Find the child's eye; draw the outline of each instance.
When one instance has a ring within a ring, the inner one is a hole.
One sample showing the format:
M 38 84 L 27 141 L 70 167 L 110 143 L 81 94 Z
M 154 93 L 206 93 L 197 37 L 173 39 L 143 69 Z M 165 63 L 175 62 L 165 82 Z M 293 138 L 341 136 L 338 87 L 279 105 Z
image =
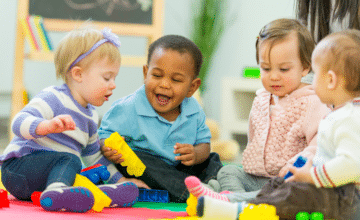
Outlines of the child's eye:
M 109 81 L 110 79 L 111 78 L 103 77 L 105 81 Z
M 290 70 L 287 68 L 283 68 L 279 70 L 282 72 L 286 72 Z
M 268 72 L 266 71 L 270 71 L 270 68 L 261 68 L 262 70 Z
M 153 76 L 157 78 L 161 77 L 161 75 L 153 74 Z
M 177 82 L 181 82 L 181 80 L 177 79 L 173 79 L 173 81 Z

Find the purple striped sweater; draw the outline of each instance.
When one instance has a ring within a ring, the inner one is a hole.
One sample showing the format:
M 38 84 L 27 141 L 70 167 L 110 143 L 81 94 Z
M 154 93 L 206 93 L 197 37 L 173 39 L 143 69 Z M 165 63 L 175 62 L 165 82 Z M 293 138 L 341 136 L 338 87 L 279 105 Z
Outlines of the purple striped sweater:
M 73 98 L 67 85 L 63 84 L 62 86 L 54 86 L 46 88 L 31 100 L 29 104 L 24 107 L 15 117 L 11 125 L 15 136 L 0 157 L 0 165 L 7 159 L 15 157 L 21 157 L 37 151 L 49 151 L 66 152 L 74 154 L 80 157 L 85 166 L 91 166 L 98 163 L 102 164 L 106 166 L 111 175 L 108 182 L 113 183 L 117 182 L 122 176 L 117 170 L 115 166 L 102 155 L 100 151 L 99 138 L 97 133 L 98 115 L 94 107 L 90 104 L 85 108 L 82 106 Z M 43 136 L 36 135 L 35 130 L 39 123 L 44 120 L 48 120 L 60 115 L 69 114 L 77 124 L 75 130 L 67 131 L 60 133 Z

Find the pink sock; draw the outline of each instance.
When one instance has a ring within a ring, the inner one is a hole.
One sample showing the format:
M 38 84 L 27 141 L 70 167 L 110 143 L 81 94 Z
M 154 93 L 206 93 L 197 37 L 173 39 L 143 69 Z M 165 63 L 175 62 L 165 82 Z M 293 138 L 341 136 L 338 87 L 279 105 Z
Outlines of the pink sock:
M 190 193 L 194 195 L 194 196 L 198 198 L 205 195 L 210 197 L 213 198 L 225 201 L 229 201 L 227 197 L 215 192 L 210 189 L 207 188 L 202 185 L 200 180 L 196 177 L 194 176 L 190 176 L 185 179 L 185 183 Z

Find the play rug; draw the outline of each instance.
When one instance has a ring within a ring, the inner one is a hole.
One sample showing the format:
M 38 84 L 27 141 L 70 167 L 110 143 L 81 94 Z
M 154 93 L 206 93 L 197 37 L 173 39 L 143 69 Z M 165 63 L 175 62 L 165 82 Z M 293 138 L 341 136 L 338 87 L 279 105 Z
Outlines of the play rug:
M 33 205 L 32 202 L 19 201 L 9 194 L 10 208 L 0 208 L 0 219 L 8 219 L 15 220 L 20 219 L 35 220 L 70 220 L 74 219 L 79 220 L 104 219 L 108 220 L 111 219 L 118 220 L 116 219 L 126 220 L 165 219 L 175 219 L 178 217 L 184 217 L 188 216 L 185 210 L 187 204 L 180 204 L 170 203 L 162 205 L 161 204 L 137 202 L 134 207 L 128 208 L 106 208 L 100 213 L 95 213 L 90 211 L 86 213 L 53 212 L 44 211 L 41 207 Z M 165 209 L 158 209 L 163 208 Z M 175 210 L 177 211 L 170 211 Z
M 100 213 L 94 213 L 90 212 L 84 213 L 52 212 L 45 211 L 40 207 L 34 205 L 30 202 L 20 201 L 16 199 L 11 195 L 7 195 L 10 201 L 10 208 L 0 208 L 0 220 L 4 219 L 19 220 L 17 219 L 36 220 L 74 220 L 109 219 L 117 220 L 118 219 L 124 220 L 161 219 L 176 219 L 176 217 L 184 217 L 188 216 L 186 212 L 186 203 L 163 203 L 141 202 L 136 202 L 132 208 L 106 208 Z M 5 189 L 1 181 L 1 172 L 0 175 L 0 189 Z

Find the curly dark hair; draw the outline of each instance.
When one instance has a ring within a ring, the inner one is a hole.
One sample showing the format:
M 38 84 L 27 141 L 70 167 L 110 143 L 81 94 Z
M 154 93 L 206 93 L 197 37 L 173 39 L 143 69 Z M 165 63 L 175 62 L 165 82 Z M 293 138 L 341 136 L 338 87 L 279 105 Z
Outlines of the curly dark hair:
M 180 53 L 189 53 L 192 57 L 194 61 L 195 68 L 194 73 L 195 71 L 195 77 L 198 77 L 203 61 L 203 57 L 201 52 L 197 45 L 193 42 L 187 38 L 182 36 L 176 35 L 166 35 L 158 39 L 149 46 L 148 53 L 147 64 L 149 65 L 151 59 L 154 52 L 157 48 L 161 48 L 174 50 Z

